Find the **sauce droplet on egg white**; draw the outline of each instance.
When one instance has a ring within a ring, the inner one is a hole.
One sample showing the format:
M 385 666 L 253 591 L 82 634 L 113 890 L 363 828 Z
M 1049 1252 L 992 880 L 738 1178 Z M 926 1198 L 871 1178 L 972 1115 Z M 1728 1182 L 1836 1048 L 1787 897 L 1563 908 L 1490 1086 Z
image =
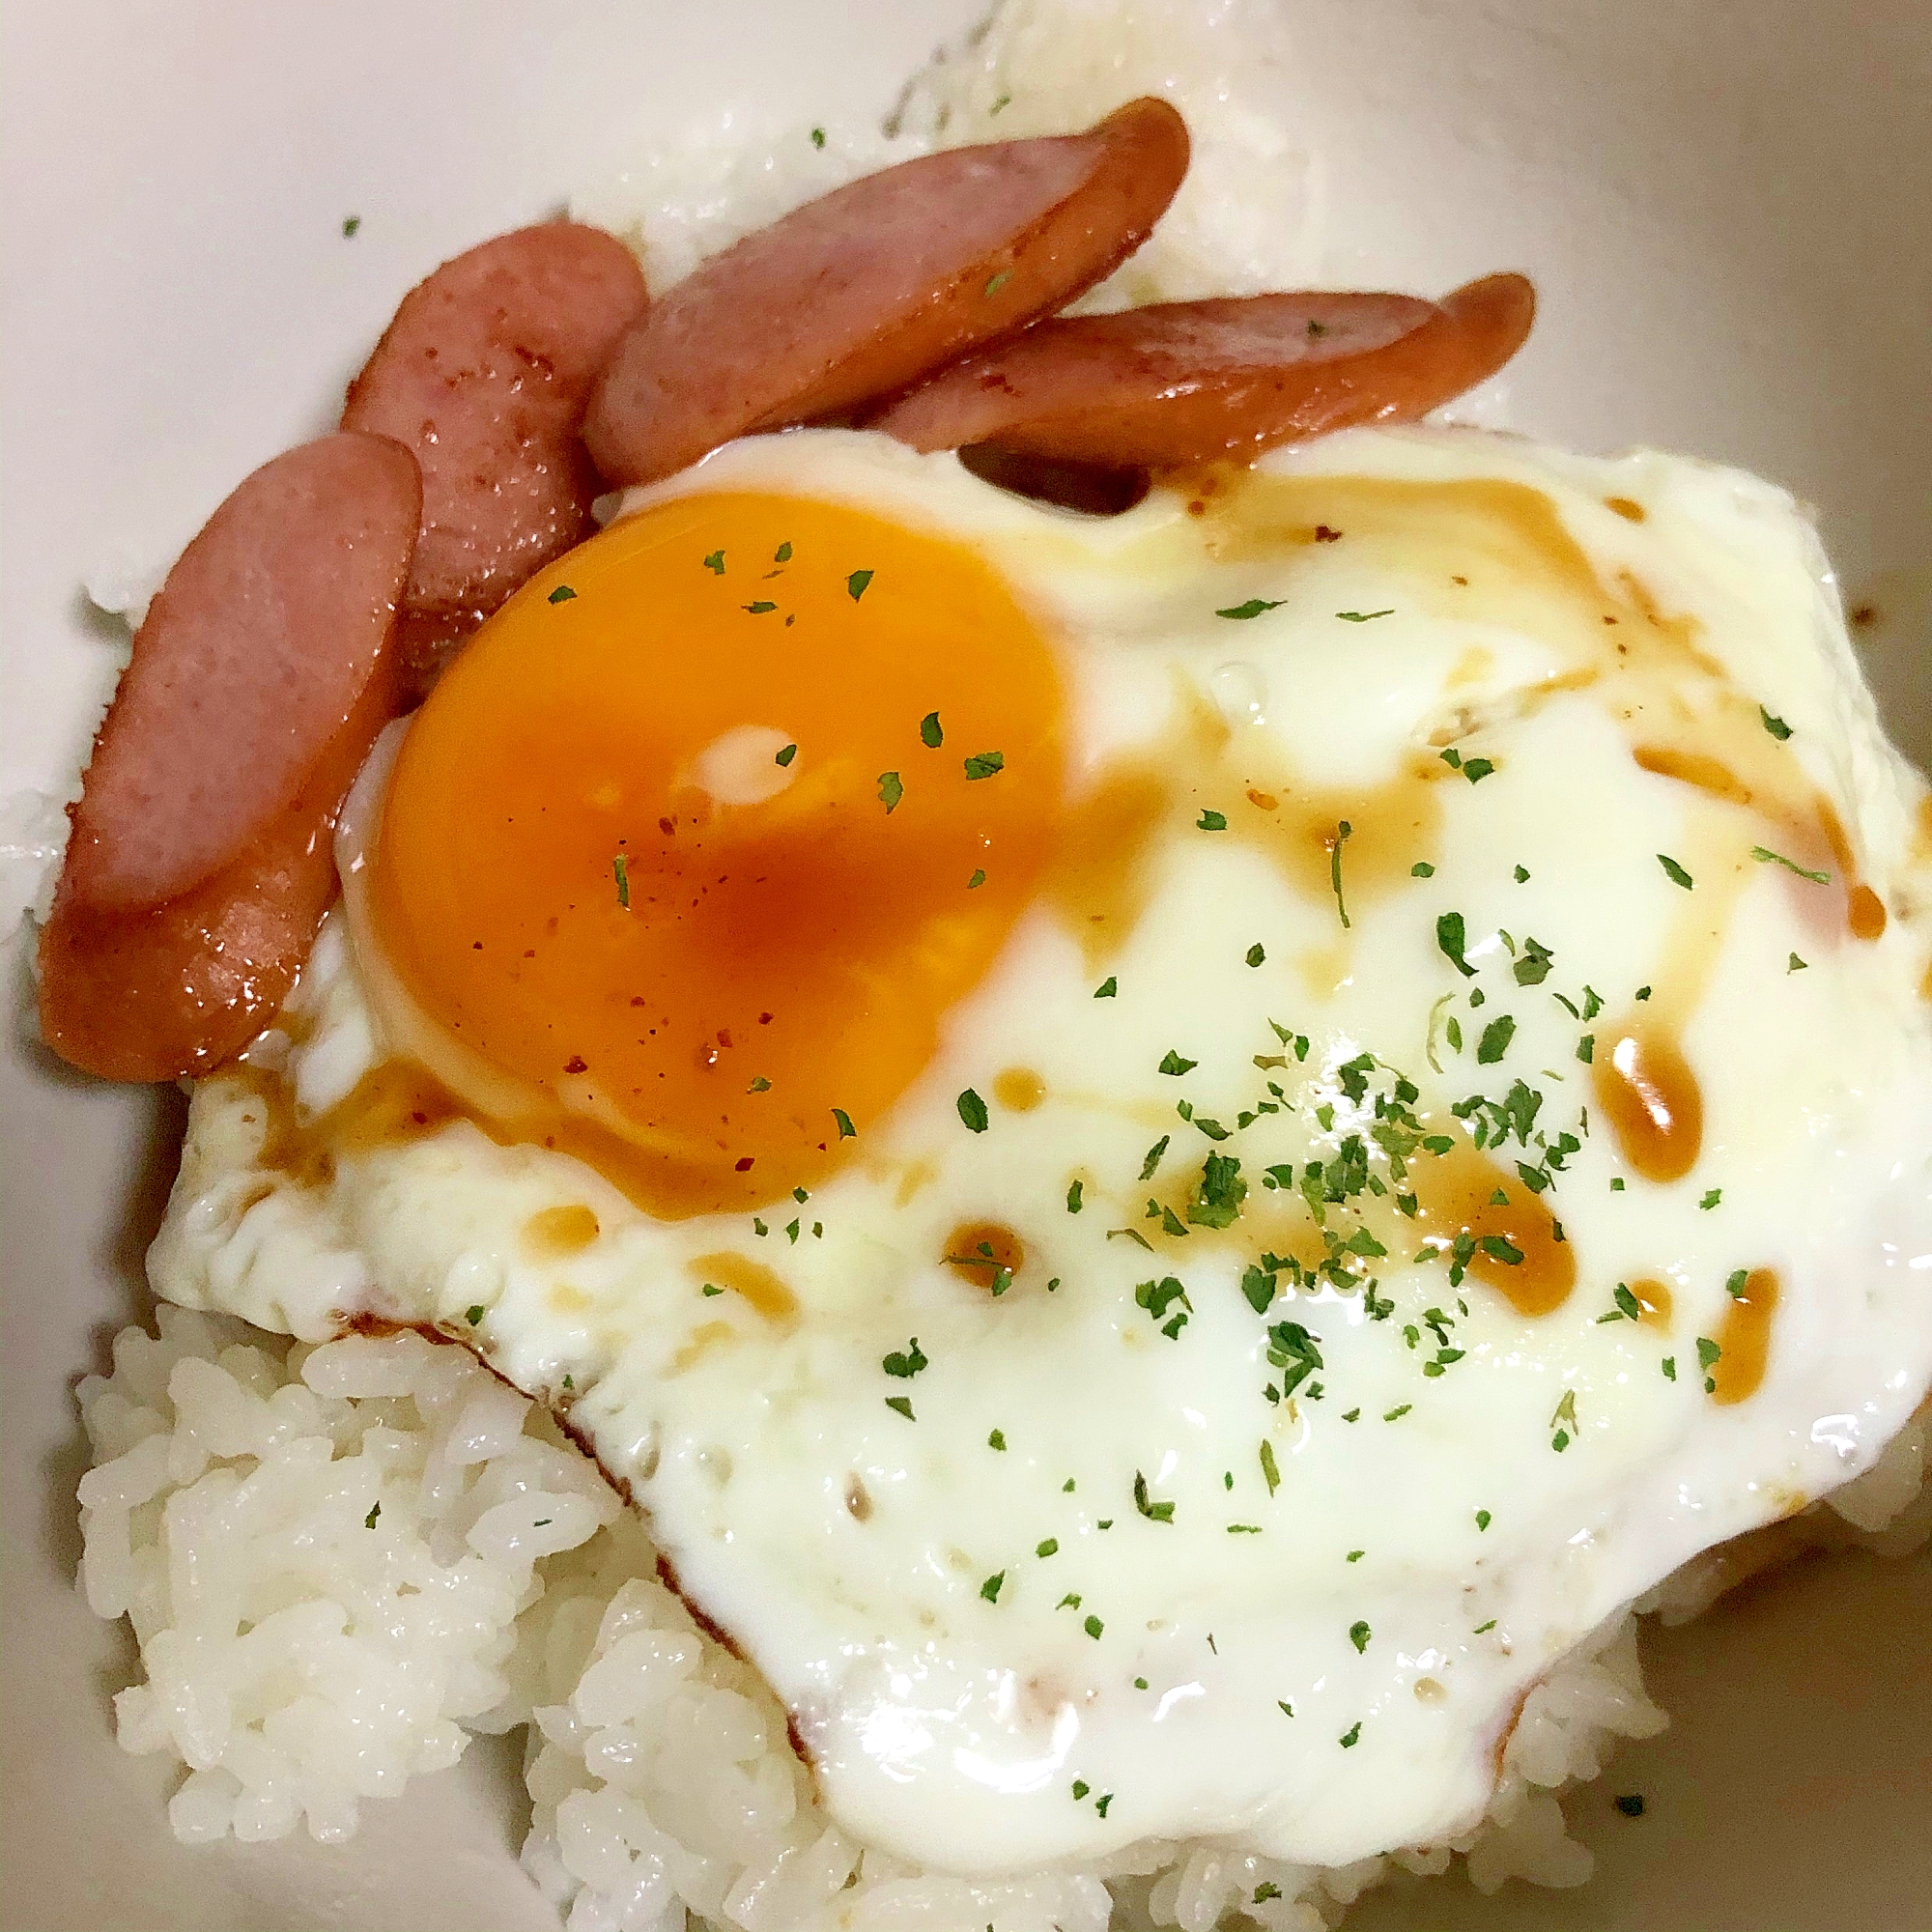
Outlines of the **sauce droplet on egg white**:
M 563 1256 L 579 1252 L 598 1239 L 601 1225 L 594 1210 L 582 1204 L 568 1204 L 538 1210 L 525 1222 L 522 1233 L 525 1245 L 538 1257 Z
M 1009 1227 L 995 1222 L 971 1222 L 956 1226 L 947 1237 L 942 1260 L 962 1279 L 988 1291 L 1003 1289 L 1002 1275 L 1009 1285 L 1024 1266 L 1026 1250 L 1020 1237 Z
M 735 1292 L 760 1315 L 775 1322 L 789 1322 L 797 1318 L 800 1302 L 792 1290 L 770 1266 L 731 1251 L 719 1251 L 695 1257 L 687 1264 L 688 1271 L 702 1282 Z
M 1022 1066 L 1005 1068 L 996 1076 L 993 1086 L 994 1098 L 1003 1107 L 1015 1112 L 1030 1112 L 1041 1104 L 1046 1094 L 1046 1083 L 1037 1071 Z
M 1760 1388 L 1768 1367 L 1773 1321 L 1779 1300 L 1780 1279 L 1775 1270 L 1762 1268 L 1750 1270 L 1740 1293 L 1730 1298 L 1715 1338 L 1721 1352 L 1711 1369 L 1715 1402 L 1729 1406 L 1744 1402 Z
M 1606 1051 L 1601 1039 L 1593 1065 L 1595 1092 L 1626 1162 L 1642 1179 L 1661 1183 L 1679 1179 L 1694 1167 L 1702 1147 L 1703 1109 L 1701 1090 L 1677 1039 L 1665 1029 L 1642 1019 L 1631 1019 L 1615 1032 Z

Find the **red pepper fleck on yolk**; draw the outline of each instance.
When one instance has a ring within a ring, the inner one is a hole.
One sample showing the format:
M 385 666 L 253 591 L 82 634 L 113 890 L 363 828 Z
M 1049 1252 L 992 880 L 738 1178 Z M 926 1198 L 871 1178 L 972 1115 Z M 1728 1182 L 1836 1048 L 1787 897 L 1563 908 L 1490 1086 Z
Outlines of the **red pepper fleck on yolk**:
M 437 1030 L 480 1058 L 520 1095 L 513 1135 L 585 1153 L 644 1208 L 670 1216 L 756 1206 L 816 1181 L 853 1151 L 931 1057 L 943 1014 L 983 976 L 1037 885 L 1059 836 L 1064 788 L 1064 700 L 1054 650 L 986 562 L 965 545 L 835 503 L 759 494 L 671 498 L 616 525 L 534 578 L 480 631 L 411 724 L 395 767 L 371 868 L 375 928 L 391 967 Z M 1004 762 L 991 778 L 969 778 L 967 759 L 997 750 Z M 923 743 L 920 723 L 936 710 L 946 723 L 942 749 Z M 904 787 L 890 814 L 880 801 L 887 772 Z M 490 1103 L 497 1138 L 506 1122 L 500 1094 Z

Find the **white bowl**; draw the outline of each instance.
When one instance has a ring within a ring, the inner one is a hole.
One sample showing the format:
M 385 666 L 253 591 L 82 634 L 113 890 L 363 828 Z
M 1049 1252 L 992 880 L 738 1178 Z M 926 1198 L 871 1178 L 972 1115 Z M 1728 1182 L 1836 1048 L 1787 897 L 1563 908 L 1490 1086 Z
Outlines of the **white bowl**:
M 5 115 L 0 790 L 61 789 L 82 753 L 115 660 L 79 591 L 84 579 L 162 565 L 245 470 L 333 418 L 342 385 L 409 283 L 470 242 L 551 210 L 639 134 L 876 118 L 909 70 L 974 18 L 976 0 L 339 0 L 327 7 L 17 2 L 3 14 Z M 1279 112 L 1321 185 L 1327 281 L 1435 290 L 1495 266 L 1529 270 L 1544 294 L 1538 331 L 1508 382 L 1513 425 L 1594 450 L 1651 440 L 1756 468 L 1818 504 L 1895 736 L 1921 761 L 1932 747 L 1932 13 L 1921 0 L 1282 0 L 1299 47 Z M 82 1441 L 69 1388 L 146 1298 L 139 1260 L 168 1184 L 183 1109 L 175 1094 L 105 1088 L 62 1071 L 12 1027 L 4 1061 L 4 1921 L 43 1932 L 251 1932 L 326 1925 L 353 1932 L 555 1927 L 513 1861 L 522 1821 L 507 1751 L 484 1747 L 366 1816 L 354 1843 L 183 1850 L 165 1826 L 166 1769 L 118 1751 L 106 1698 L 128 1675 L 131 1640 L 92 1619 L 72 1588 Z M 1349 1922 L 1358 1932 L 1407 1926 L 1905 1929 L 1932 1896 L 1932 1834 L 1924 1830 L 1932 1717 L 1932 1565 L 1816 1562 L 1740 1593 L 1696 1626 L 1645 1639 L 1653 1690 L 1676 1720 L 1571 1807 L 1601 1865 L 1591 1888 L 1477 1899 L 1460 1884 L 1370 1898 Z M 24 997 L 24 953 L 8 947 L 9 990 Z M 1638 1822 L 1609 1804 L 1628 1789 L 1650 1801 Z

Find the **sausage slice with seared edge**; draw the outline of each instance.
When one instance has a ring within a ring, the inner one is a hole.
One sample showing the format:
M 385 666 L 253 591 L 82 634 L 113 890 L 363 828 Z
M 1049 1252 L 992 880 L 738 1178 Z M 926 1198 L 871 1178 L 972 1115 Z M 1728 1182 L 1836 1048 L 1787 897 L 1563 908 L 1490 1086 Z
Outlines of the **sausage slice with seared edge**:
M 1045 320 L 1016 339 L 957 362 L 881 412 L 870 424 L 923 451 L 985 444 L 1009 454 L 1104 466 L 1156 468 L 1242 455 L 1353 425 L 1411 421 L 1474 386 L 1503 365 L 1526 337 L 1535 312 L 1534 289 L 1522 275 L 1502 272 L 1466 285 L 1435 303 L 1393 294 L 1289 293 L 1154 305 L 1106 315 Z
M 611 235 L 583 225 L 555 220 L 497 237 L 445 263 L 409 294 L 348 394 L 341 427 L 389 436 L 414 451 L 423 479 L 423 524 L 405 601 L 400 646 L 412 684 L 425 688 L 452 650 L 529 577 L 592 532 L 590 504 L 602 486 L 578 436 L 592 383 L 648 303 L 643 276 L 630 249 Z
M 1106 275 L 1144 242 L 1186 174 L 1189 137 L 1179 114 L 1161 99 L 1131 100 L 1083 134 L 995 143 L 924 156 L 865 178 L 805 206 L 714 258 L 659 299 L 627 336 L 593 392 L 583 434 L 593 459 L 613 485 L 642 482 L 673 473 L 733 437 L 844 412 L 905 387 L 941 364 L 1056 310 Z
M 96 738 L 49 922 L 41 938 L 40 1021 L 46 1042 L 72 1064 L 114 1079 L 152 1080 L 203 1070 L 244 1045 L 286 996 L 334 888 L 329 835 L 338 806 L 375 735 L 395 707 L 392 638 L 422 509 L 416 464 L 407 449 L 384 438 L 343 433 L 301 446 L 260 468 L 225 500 L 170 571 L 135 638 L 132 658 Z

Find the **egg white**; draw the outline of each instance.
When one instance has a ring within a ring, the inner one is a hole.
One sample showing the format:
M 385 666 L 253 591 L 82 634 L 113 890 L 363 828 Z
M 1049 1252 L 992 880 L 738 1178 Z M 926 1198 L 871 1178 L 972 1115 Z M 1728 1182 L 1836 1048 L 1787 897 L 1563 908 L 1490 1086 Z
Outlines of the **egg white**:
M 1416 1083 L 1424 1115 L 1518 1071 L 1541 1082 L 1551 1133 L 1591 1102 L 1576 1022 L 1544 989 L 1514 989 L 1500 933 L 1536 934 L 1560 964 L 1549 984 L 1628 994 L 1657 971 L 1681 902 L 1655 855 L 1710 851 L 1712 816 L 1693 793 L 1633 765 L 1626 724 L 1586 692 L 1548 696 L 1566 647 L 1537 630 L 1430 615 L 1339 542 L 1293 563 L 1222 553 L 1175 489 L 1105 522 L 1038 507 L 870 436 L 818 431 L 741 442 L 624 507 L 721 486 L 834 497 L 983 548 L 1057 639 L 1070 691 L 1076 778 L 1174 739 L 1192 692 L 1314 784 L 1370 787 L 1474 719 L 1497 772 L 1443 785 L 1435 875 L 1338 909 L 1236 839 L 1168 838 L 1143 916 L 1101 972 L 1046 905 L 1026 916 L 986 980 L 949 1015 L 935 1060 L 827 1186 L 750 1214 L 656 1224 L 569 1157 L 493 1143 L 469 1124 L 340 1158 L 327 1184 L 303 1186 L 259 1160 L 268 1113 L 258 1087 L 218 1076 L 197 1089 L 183 1176 L 150 1265 L 160 1293 L 318 1339 L 359 1312 L 440 1326 L 560 1408 L 642 1507 L 685 1591 L 755 1661 L 793 1714 L 835 1819 L 867 1841 L 934 1866 L 993 1873 L 1096 1856 L 1139 1838 L 1228 1834 L 1291 1859 L 1332 1864 L 1469 1828 L 1490 1795 L 1498 1742 L 1524 1690 L 1605 1617 L 1703 1548 L 1770 1520 L 1866 1467 L 1932 1380 L 1932 1013 L 1918 990 L 1932 936 L 1923 787 L 1879 733 L 1811 534 L 1783 494 L 1737 473 L 1650 453 L 1601 463 L 1461 432 L 1359 432 L 1267 459 L 1268 474 L 1511 479 L 1547 493 L 1605 581 L 1635 572 L 1663 610 L 1693 613 L 1719 670 L 1792 728 L 1791 753 L 1840 811 L 1893 919 L 1877 944 L 1820 943 L 1776 866 L 1747 865 L 1685 1045 L 1703 1078 L 1705 1148 L 1693 1174 L 1665 1187 L 1629 1177 L 1608 1135 L 1588 1132 L 1553 1190 L 1580 1280 L 1561 1310 L 1534 1319 L 1466 1283 L 1453 1367 L 1429 1379 L 1402 1330 L 1454 1300 L 1440 1264 L 1379 1263 L 1390 1321 L 1331 1288 L 1274 1305 L 1321 1338 L 1322 1395 L 1270 1404 L 1266 1336 L 1231 1244 L 1140 1246 L 1137 1173 L 1160 1135 L 1178 1173 L 1216 1149 L 1175 1110 L 1231 1122 L 1277 1078 L 1285 1105 L 1232 1142 L 1260 1204 L 1263 1168 L 1327 1155 L 1364 1121 L 1337 1073 L 1365 1049 Z M 257 1052 L 307 1116 L 325 1112 L 385 1056 L 441 1051 L 370 944 L 360 887 L 384 769 L 377 758 L 345 819 L 339 850 L 348 901 L 319 943 L 289 1028 Z M 1693 1343 L 1723 1318 L 1726 1275 L 1747 1261 L 1784 1277 L 1769 1374 L 1748 1402 L 1719 1408 L 1700 1389 Z M 1432 1071 L 1432 1010 L 1465 988 L 1436 946 L 1435 918 L 1463 912 L 1473 964 L 1518 1029 L 1502 1066 L 1457 1060 Z M 1023 1278 L 997 1299 L 943 1264 L 948 1231 L 971 1219 L 1009 1223 L 1028 1243 Z M 769 1264 L 799 1301 L 776 1321 L 693 1264 L 724 1250 Z M 1642 1266 L 1673 1284 L 1672 1332 L 1605 1319 L 1616 1281 Z M 595 1210 L 598 1238 L 565 1257 L 531 1244 L 533 1215 L 579 1203 Z M 1190 1319 L 1170 1338 L 1134 1293 L 1168 1272 L 1185 1280 Z M 1004 1068 L 1037 1073 L 1045 1098 L 1027 1112 L 992 1100 Z M 969 1087 L 989 1100 L 988 1129 L 968 1131 L 956 1101 Z M 882 1366 L 915 1338 L 927 1366 L 906 1378 Z M 1279 603 L 1255 621 L 1216 615 L 1254 597 Z M 1310 1042 L 1297 1062 L 1269 1022 Z

